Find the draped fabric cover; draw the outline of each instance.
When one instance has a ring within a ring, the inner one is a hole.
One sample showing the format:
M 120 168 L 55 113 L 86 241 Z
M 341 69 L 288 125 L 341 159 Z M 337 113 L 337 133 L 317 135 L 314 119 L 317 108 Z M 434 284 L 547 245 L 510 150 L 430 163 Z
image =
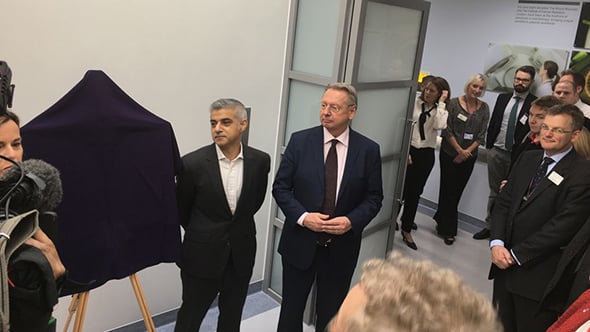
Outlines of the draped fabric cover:
M 71 279 L 92 284 L 75 292 L 93 289 L 112 279 L 124 278 L 144 268 L 164 262 L 176 262 L 180 247 L 180 232 L 176 206 L 175 177 L 180 167 L 180 157 L 174 133 L 170 123 L 154 115 L 133 100 L 102 71 L 88 71 L 82 80 L 56 103 L 22 128 L 25 157 L 45 160 L 60 170 L 63 184 L 64 198 L 58 209 L 58 250 Z

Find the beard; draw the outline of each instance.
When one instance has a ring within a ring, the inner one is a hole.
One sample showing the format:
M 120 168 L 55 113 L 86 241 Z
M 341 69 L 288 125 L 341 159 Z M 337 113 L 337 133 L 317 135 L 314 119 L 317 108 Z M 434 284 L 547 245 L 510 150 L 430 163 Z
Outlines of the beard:
M 527 87 L 523 85 L 518 84 L 520 85 L 514 85 L 514 91 L 516 91 L 518 93 L 523 93 L 528 91 L 530 87 Z

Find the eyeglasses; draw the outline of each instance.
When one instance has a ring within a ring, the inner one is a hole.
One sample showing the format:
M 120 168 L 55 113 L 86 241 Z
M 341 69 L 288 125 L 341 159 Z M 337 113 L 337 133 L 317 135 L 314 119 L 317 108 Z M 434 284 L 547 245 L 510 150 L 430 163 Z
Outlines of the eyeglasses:
M 333 113 L 337 113 L 341 111 L 344 107 L 350 107 L 356 105 L 354 104 L 343 105 L 333 104 L 321 103 L 320 106 L 321 111 L 329 110 L 329 111 Z
M 552 134 L 556 134 L 561 135 L 568 133 L 572 133 L 576 131 L 577 130 L 565 130 L 561 128 L 551 128 L 544 124 L 541 125 L 541 130 L 547 131 L 551 131 Z
M 532 80 L 529 79 L 516 77 L 514 79 L 515 82 L 519 82 L 528 83 Z

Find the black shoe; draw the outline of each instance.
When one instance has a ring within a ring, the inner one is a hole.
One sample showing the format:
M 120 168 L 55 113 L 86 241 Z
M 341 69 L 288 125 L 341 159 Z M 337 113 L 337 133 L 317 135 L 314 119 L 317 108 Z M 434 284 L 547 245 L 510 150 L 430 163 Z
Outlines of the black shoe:
M 483 229 L 473 235 L 473 239 L 480 240 L 487 239 L 490 237 L 490 233 L 489 229 L 485 228 L 483 228 Z
M 399 225 L 396 221 L 395 226 L 395 231 L 398 231 L 399 229 Z
M 456 240 L 454 236 L 445 236 L 444 241 L 445 244 L 448 245 L 452 245 L 455 241 Z
M 414 222 L 411 227 L 412 230 L 417 230 L 418 228 L 417 224 Z
M 401 231 L 402 239 L 405 244 L 410 248 L 414 250 L 416 250 L 418 249 L 416 244 L 414 241 L 410 241 L 406 236 L 409 236 L 410 234 L 403 231 Z

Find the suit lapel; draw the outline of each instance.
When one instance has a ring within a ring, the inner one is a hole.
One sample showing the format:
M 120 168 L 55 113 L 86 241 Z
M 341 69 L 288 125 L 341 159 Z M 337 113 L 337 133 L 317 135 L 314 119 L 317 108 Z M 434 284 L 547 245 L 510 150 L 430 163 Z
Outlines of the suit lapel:
M 311 166 L 310 168 L 316 173 L 315 175 L 319 184 L 321 185 L 320 190 L 323 194 L 324 188 L 324 181 L 325 183 L 324 174 L 324 146 L 323 127 L 319 125 L 312 133 L 310 137 L 309 147 L 303 147 L 310 149 Z
M 242 185 L 240 195 L 238 201 L 236 205 L 236 209 L 234 214 L 234 218 L 239 212 L 243 203 L 248 197 L 248 191 L 252 184 L 253 174 L 252 163 L 252 159 L 250 154 L 246 147 L 247 146 L 243 146 L 243 166 Z
M 576 152 L 573 148 L 569 153 L 560 160 L 548 174 L 549 175 L 554 172 L 558 174 L 564 178 L 566 178 L 570 168 L 572 160 L 574 160 Z M 537 187 L 530 196 L 522 207 L 523 209 L 526 205 L 530 204 L 546 190 L 555 184 L 547 177 L 543 178 Z M 541 162 L 539 159 L 537 166 L 538 167 Z
M 352 172 L 353 172 L 354 164 L 358 157 L 359 149 L 357 133 L 351 129 L 349 131 L 349 142 L 345 164 L 344 171 L 340 186 L 338 194 L 339 199 L 345 191 Z
M 211 183 L 210 190 L 212 191 L 212 195 L 224 197 L 224 201 L 223 208 L 225 213 L 232 214 L 227 201 L 227 197 L 226 197 L 220 170 L 219 166 L 219 162 L 215 146 L 213 143 L 210 148 L 206 158 L 207 164 L 207 170 Z

